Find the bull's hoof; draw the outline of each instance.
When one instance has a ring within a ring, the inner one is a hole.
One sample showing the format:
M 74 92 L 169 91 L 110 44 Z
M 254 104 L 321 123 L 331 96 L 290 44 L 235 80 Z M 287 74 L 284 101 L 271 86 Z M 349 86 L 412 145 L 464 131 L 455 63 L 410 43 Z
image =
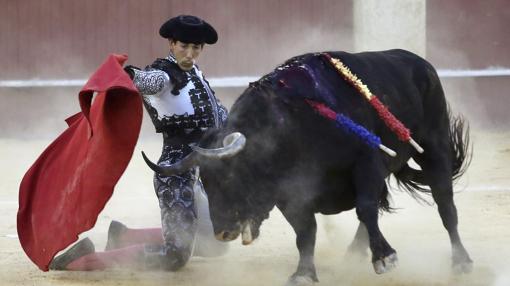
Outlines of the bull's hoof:
M 375 271 L 377 274 L 381 274 L 389 272 L 398 266 L 398 258 L 396 253 L 393 253 L 383 258 L 377 260 L 373 262 L 373 266 Z
M 295 275 L 291 276 L 285 285 L 286 286 L 309 286 L 314 285 L 315 282 L 314 279 L 308 276 L 293 276 Z
M 472 272 L 473 266 L 473 262 L 469 256 L 469 255 L 462 245 L 454 245 L 453 248 L 452 259 L 452 263 L 453 273 L 458 275 Z
M 473 262 L 471 261 L 465 261 L 467 262 L 456 263 L 452 266 L 453 270 L 453 272 L 457 275 L 471 273 L 473 269 Z

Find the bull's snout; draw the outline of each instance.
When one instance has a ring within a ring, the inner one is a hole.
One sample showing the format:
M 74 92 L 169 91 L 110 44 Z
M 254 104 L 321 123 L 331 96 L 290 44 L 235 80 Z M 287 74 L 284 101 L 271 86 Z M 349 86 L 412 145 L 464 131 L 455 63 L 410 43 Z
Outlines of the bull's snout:
M 230 241 L 235 240 L 241 233 L 242 235 L 242 243 L 243 245 L 247 245 L 251 244 L 256 236 L 254 237 L 252 234 L 252 224 L 251 220 L 246 220 L 243 224 L 239 224 L 239 228 L 238 230 L 228 231 L 222 231 L 218 233 L 215 234 L 216 239 L 222 241 Z
M 240 232 L 241 231 L 222 231 L 216 234 L 215 235 L 216 239 L 222 241 L 230 241 L 234 240 L 239 236 Z

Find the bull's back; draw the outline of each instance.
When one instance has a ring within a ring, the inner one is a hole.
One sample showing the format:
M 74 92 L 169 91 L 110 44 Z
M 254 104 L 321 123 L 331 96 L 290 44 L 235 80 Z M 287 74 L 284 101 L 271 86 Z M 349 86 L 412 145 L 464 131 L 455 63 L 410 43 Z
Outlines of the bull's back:
M 278 69 L 265 76 L 260 82 L 270 81 L 272 87 L 279 87 L 280 80 L 292 87 L 290 92 L 284 93 L 278 89 L 274 90 L 281 102 L 269 94 L 262 96 L 253 96 L 258 91 L 255 85 L 242 95 L 231 110 L 231 115 L 238 120 L 257 117 L 258 121 L 250 121 L 250 130 L 238 130 L 244 132 L 249 136 L 252 129 L 272 127 L 274 141 L 283 148 L 273 150 L 274 155 L 267 159 L 272 162 L 271 166 L 279 166 L 275 172 L 286 175 L 293 170 L 294 163 L 301 161 L 306 162 L 307 170 L 317 168 L 325 177 L 319 180 L 320 188 L 313 189 L 317 212 L 333 213 L 354 207 L 354 191 L 350 177 L 353 165 L 361 151 L 368 147 L 354 137 L 345 135 L 328 120 L 315 113 L 305 102 L 302 97 L 313 93 L 313 84 L 306 84 L 301 81 L 290 81 L 284 76 L 292 76 L 296 74 L 283 73 Z M 394 115 L 410 128 L 415 138 L 420 137 L 425 110 L 425 102 L 431 101 L 430 91 L 436 83 L 437 75 L 431 65 L 418 56 L 402 50 L 352 54 L 343 52 L 330 52 L 331 56 L 339 59 L 352 70 L 389 109 Z M 372 131 L 382 138 L 384 144 L 397 151 L 400 160 L 396 165 L 403 165 L 409 157 L 402 155 L 412 151 L 408 144 L 403 143 L 390 131 L 363 97 L 347 82 L 340 76 L 336 70 L 319 55 L 309 54 L 290 59 L 305 64 L 311 68 L 317 83 L 315 93 L 333 100 L 331 107 Z M 262 117 L 272 122 L 254 126 L 258 122 L 263 122 Z M 439 101 L 444 101 L 444 95 L 438 95 Z M 281 162 L 294 162 L 289 166 Z M 293 189 L 290 195 L 297 195 Z M 288 157 L 293 160 L 284 160 Z
M 419 56 L 404 50 L 388 50 L 389 51 L 355 53 L 337 52 L 330 53 L 332 56 L 338 58 L 370 89 L 372 93 L 380 98 L 380 100 L 394 108 L 396 112 L 402 111 L 397 107 L 403 107 L 402 109 L 415 109 L 419 108 L 431 84 L 437 80 L 437 75 L 434 69 L 429 63 Z M 345 81 L 340 85 L 348 85 Z
M 441 114 L 447 114 L 442 107 L 444 102 L 444 94 L 436 90 L 440 85 L 437 75 L 433 67 L 426 61 L 420 57 L 410 52 L 402 50 L 391 50 L 379 52 L 368 52 L 353 54 L 342 52 L 330 52 L 331 57 L 340 59 L 388 108 L 406 127 L 410 128 L 414 138 L 418 140 L 426 134 L 427 127 L 425 118 L 430 115 L 432 111 Z M 311 114 L 309 118 L 303 118 L 300 126 L 306 129 L 303 133 L 310 138 L 327 138 L 332 145 L 313 148 L 312 145 L 318 145 L 317 140 L 311 140 L 308 146 L 324 163 L 322 186 L 316 195 L 316 210 L 323 213 L 334 213 L 354 207 L 354 191 L 350 177 L 352 165 L 356 160 L 360 150 L 368 147 L 358 140 L 345 135 L 335 127 L 328 128 L 317 125 L 326 123 L 322 121 L 314 121 Z M 319 96 L 323 95 L 334 98 L 334 110 L 347 116 L 377 134 L 382 140 L 384 144 L 397 151 L 399 157 L 388 163 L 389 172 L 400 169 L 408 160 L 413 150 L 409 145 L 398 140 L 397 136 L 383 124 L 384 123 L 362 95 L 347 82 L 341 76 L 332 66 L 324 63 L 324 59 L 319 56 L 310 55 L 304 59 L 305 63 L 314 68 L 314 72 L 319 83 L 319 88 L 325 88 L 319 91 Z M 332 179 L 326 175 L 336 172 L 338 178 L 342 177 L 342 182 Z M 338 150 L 343 148 L 345 152 Z
M 340 59 L 388 108 L 404 125 L 410 129 L 415 139 L 419 139 L 429 131 L 440 126 L 446 125 L 447 109 L 445 98 L 438 76 L 432 65 L 422 58 L 408 51 L 396 49 L 387 51 L 355 53 L 337 52 L 330 52 L 331 56 Z M 385 127 L 383 122 L 367 103 L 356 102 L 359 108 L 348 107 L 342 110 L 346 106 L 344 101 L 338 108 L 371 130 L 372 130 L 391 146 L 395 146 L 399 143 L 392 132 Z M 362 97 L 359 93 L 336 73 L 338 80 L 335 87 L 338 97 Z M 336 72 L 333 68 L 326 73 Z

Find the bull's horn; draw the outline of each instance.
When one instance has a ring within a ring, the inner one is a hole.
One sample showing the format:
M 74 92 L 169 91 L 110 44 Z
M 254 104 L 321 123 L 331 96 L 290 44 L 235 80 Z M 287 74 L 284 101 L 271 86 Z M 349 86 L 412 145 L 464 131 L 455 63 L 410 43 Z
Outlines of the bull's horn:
M 147 165 L 154 171 L 159 174 L 166 176 L 170 176 L 184 173 L 185 172 L 197 165 L 197 154 L 194 152 L 192 152 L 178 162 L 174 164 L 165 166 L 160 166 L 154 163 L 148 159 L 144 152 L 142 150 L 142 155 Z
M 242 236 L 242 243 L 243 245 L 247 245 L 251 244 L 253 240 L 251 227 L 251 222 L 249 219 L 242 224 L 241 232 Z
M 219 148 L 212 149 L 208 149 L 202 148 L 198 146 L 190 146 L 193 150 L 206 157 L 213 158 L 218 158 L 218 159 L 231 157 L 235 155 L 239 152 L 244 148 L 246 142 L 246 138 L 243 134 L 238 132 L 234 132 L 226 136 L 223 140 L 223 147 Z

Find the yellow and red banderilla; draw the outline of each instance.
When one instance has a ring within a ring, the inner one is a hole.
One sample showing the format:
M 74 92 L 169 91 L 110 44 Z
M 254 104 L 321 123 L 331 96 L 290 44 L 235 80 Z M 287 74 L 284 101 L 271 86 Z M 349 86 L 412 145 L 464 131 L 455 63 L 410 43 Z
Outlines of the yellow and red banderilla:
M 383 104 L 357 76 L 351 72 L 349 68 L 342 63 L 339 59 L 333 58 L 327 53 L 323 53 L 322 56 L 328 60 L 344 79 L 356 89 L 370 104 L 376 111 L 378 115 L 385 124 L 401 141 L 410 143 L 419 153 L 423 153 L 424 151 L 422 147 L 411 137 L 411 133 L 409 129 L 389 111 L 387 107 Z

